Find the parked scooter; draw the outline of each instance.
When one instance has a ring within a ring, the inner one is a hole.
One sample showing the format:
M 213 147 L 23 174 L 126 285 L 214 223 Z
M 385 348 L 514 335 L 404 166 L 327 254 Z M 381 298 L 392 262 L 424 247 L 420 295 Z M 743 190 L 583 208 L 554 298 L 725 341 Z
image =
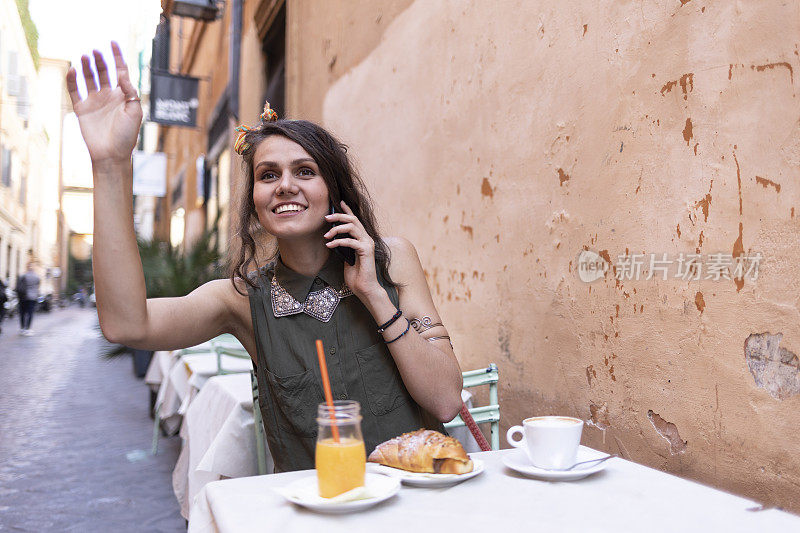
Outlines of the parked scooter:
M 6 317 L 11 318 L 17 314 L 18 310 L 18 298 L 16 292 L 10 288 L 6 289 L 7 300 L 4 305 L 6 312 Z
M 79 307 L 84 308 L 86 304 L 86 299 L 84 291 L 80 291 L 76 293 L 72 296 L 73 302 L 78 303 Z
M 53 297 L 54 296 L 50 293 L 44 295 L 40 295 L 37 299 L 37 304 L 36 309 L 40 312 L 50 312 L 52 308 Z

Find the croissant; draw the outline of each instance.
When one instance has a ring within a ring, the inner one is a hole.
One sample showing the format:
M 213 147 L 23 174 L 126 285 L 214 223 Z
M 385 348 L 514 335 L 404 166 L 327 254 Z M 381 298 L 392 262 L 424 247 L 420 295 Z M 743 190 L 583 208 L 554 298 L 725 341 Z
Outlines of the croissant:
M 420 429 L 413 432 L 405 433 L 378 445 L 368 457 L 368 461 L 412 472 L 429 473 L 444 473 L 461 474 L 471 472 L 473 468 L 473 463 L 458 440 L 432 430 Z

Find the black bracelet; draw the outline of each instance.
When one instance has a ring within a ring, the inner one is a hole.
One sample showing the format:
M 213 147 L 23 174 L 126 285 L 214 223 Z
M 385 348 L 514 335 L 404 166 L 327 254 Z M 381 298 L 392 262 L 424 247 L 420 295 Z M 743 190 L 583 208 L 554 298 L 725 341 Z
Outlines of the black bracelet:
M 378 327 L 378 333 L 382 333 L 402 316 L 402 312 L 399 308 L 396 313 L 385 323 L 382 325 Z
M 407 326 L 405 330 L 399 335 L 393 339 L 389 341 L 385 341 L 385 344 L 390 344 L 398 340 L 404 336 L 409 330 L 411 326 L 410 322 L 407 319 Z

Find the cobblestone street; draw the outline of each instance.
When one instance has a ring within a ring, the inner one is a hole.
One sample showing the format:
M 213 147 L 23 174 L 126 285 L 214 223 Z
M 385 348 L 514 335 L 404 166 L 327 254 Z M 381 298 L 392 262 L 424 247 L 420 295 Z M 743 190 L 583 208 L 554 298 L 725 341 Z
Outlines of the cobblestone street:
M 100 355 L 106 343 L 99 334 L 95 309 L 55 309 L 49 314 L 36 313 L 32 324 L 33 336 L 20 336 L 18 318 L 4 320 L 0 340 L 0 531 L 150 532 L 185 531 L 185 524 L 172 491 L 171 473 L 179 451 L 179 438 L 161 439 L 158 456 L 149 455 L 153 424 L 148 415 L 148 387 L 135 377 L 129 355 L 106 361 Z

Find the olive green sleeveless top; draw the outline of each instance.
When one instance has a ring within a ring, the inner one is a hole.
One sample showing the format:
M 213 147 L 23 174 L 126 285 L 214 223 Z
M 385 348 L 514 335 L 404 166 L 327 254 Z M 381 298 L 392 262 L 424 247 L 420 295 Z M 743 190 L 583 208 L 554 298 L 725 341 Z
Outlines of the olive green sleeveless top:
M 322 339 L 334 399 L 355 400 L 361 404 L 362 428 L 367 455 L 379 444 L 402 433 L 425 427 L 444 432 L 444 427 L 414 401 L 404 386 L 398 370 L 371 314 L 355 295 L 343 296 L 329 320 L 324 322 L 304 312 L 283 316 L 273 306 L 271 289 L 274 278 L 282 289 L 298 302 L 303 303 L 311 293 L 330 287 L 338 292 L 344 287 L 343 263 L 333 252 L 316 277 L 303 276 L 291 270 L 278 260 L 254 273 L 252 277 L 258 288 L 248 288 L 257 352 L 256 372 L 259 390 L 259 403 L 268 444 L 275 464 L 275 473 L 313 468 L 317 431 L 316 413 L 318 404 L 325 402 L 315 344 L 316 339 Z M 379 281 L 387 291 L 392 302 L 398 306 L 398 291 L 379 276 Z

